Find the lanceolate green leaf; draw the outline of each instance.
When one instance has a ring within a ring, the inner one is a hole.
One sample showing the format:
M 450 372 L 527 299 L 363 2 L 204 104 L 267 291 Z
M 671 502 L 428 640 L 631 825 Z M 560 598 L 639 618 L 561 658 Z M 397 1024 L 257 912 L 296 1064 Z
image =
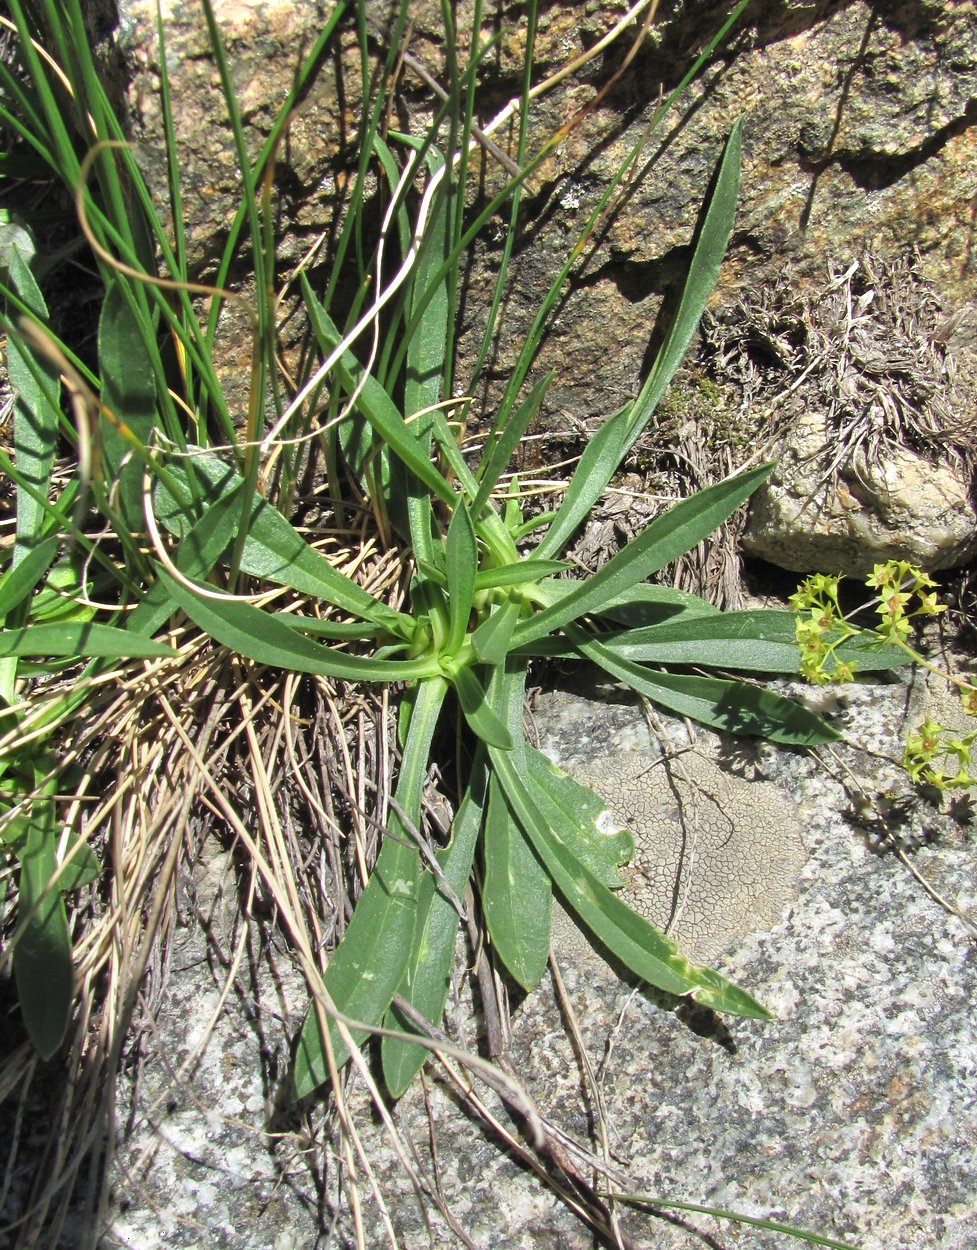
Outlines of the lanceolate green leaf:
M 559 601 L 518 626 L 514 636 L 514 645 L 531 642 L 588 613 L 598 611 L 605 602 L 623 593 L 690 549 L 710 533 L 737 508 L 770 473 L 773 465 L 767 464 L 719 483 L 677 503 L 656 519 L 591 577 L 579 583 Z
M 482 905 L 492 942 L 508 971 L 525 990 L 533 990 L 544 973 L 548 956 L 551 930 L 552 892 L 550 877 L 509 808 L 497 778 L 494 774 L 490 780 L 488 813 L 485 826 Z
M 436 675 L 439 671 L 438 663 L 426 657 L 413 660 L 388 660 L 350 655 L 338 649 L 321 646 L 285 625 L 273 615 L 244 602 L 227 597 L 218 600 L 193 593 L 160 568 L 159 576 L 171 600 L 211 637 L 235 652 L 268 666 L 298 672 L 345 678 L 356 681 L 403 681 Z
M 330 960 L 323 983 L 335 1006 L 346 1015 L 367 1026 L 379 1024 L 404 977 L 410 961 L 417 917 L 420 857 L 415 838 L 421 822 L 421 806 L 431 743 L 447 686 L 443 680 L 437 677 L 420 685 L 413 709 L 395 793 L 396 802 L 371 878 L 356 906 L 345 935 Z M 329 1072 L 317 1015 L 313 1008 L 307 1016 L 299 1038 L 294 1079 L 296 1096 L 306 1096 L 328 1079 Z M 329 1028 L 336 1064 L 341 1065 L 349 1054 L 335 1027 Z M 353 1037 L 359 1044 L 367 1034 L 357 1029 Z
M 49 1059 L 58 1049 L 64 1037 L 70 1016 L 73 988 L 71 946 L 61 889 L 51 883 L 57 868 L 54 824 L 53 783 L 48 783 L 32 804 L 25 847 L 19 852 L 20 864 L 18 903 L 20 919 L 30 918 L 13 950 L 13 965 L 22 1016 L 32 1042 L 43 1059 Z
M 565 841 L 575 856 L 609 889 L 619 889 L 625 884 L 619 868 L 631 860 L 635 847 L 633 835 L 625 828 L 609 834 L 601 832 L 596 823 L 607 806 L 598 796 L 557 767 L 537 750 L 527 744 L 525 748 L 526 774 L 533 786 L 541 812 L 545 814 L 551 827 L 559 828 Z
M 535 559 L 552 558 L 564 549 L 604 491 L 611 478 L 617 470 L 625 450 L 628 427 L 628 408 L 623 408 L 602 424 L 587 444 L 572 477 L 561 505 L 533 553 Z
M 695 615 L 691 618 L 600 637 L 600 644 L 619 658 L 642 663 L 696 665 L 769 673 L 800 673 L 800 665 L 795 630 L 796 614 L 779 610 L 754 610 Z M 858 669 L 886 669 L 909 662 L 909 658 L 896 647 L 883 647 L 869 639 L 860 638 L 839 649 L 839 658 L 851 658 Z
M 799 673 L 799 657 L 795 634 L 793 614 L 774 610 L 758 611 L 731 612 L 694 616 L 688 620 L 636 629 L 600 638 L 601 645 L 619 658 L 641 663 L 716 666 L 745 671 Z
M 530 393 L 511 416 L 501 434 L 490 436 L 489 445 L 483 455 L 479 468 L 480 485 L 473 503 L 473 515 L 477 518 L 486 504 L 499 479 L 509 463 L 526 429 L 540 408 L 547 389 L 555 376 L 552 372 L 543 377 L 532 389 Z
M 319 598 L 346 612 L 385 627 L 396 633 L 411 625 L 410 618 L 389 609 L 336 569 L 306 542 L 285 517 L 259 496 L 255 495 L 240 566 L 245 573 Z M 169 476 L 186 489 L 187 501 L 177 501 L 162 487 L 156 493 L 157 515 L 162 524 L 182 541 L 190 529 L 186 511 L 195 492 L 202 495 L 203 506 L 209 512 L 229 495 L 243 488 L 244 479 L 210 452 L 194 456 L 189 468 L 171 466 Z M 217 524 L 226 525 L 231 513 L 218 509 L 208 526 L 206 515 L 193 527 L 200 541 L 211 542 L 210 536 Z
M 649 375 L 631 410 L 628 446 L 638 436 L 658 404 L 686 352 L 717 279 L 735 217 L 740 174 L 742 120 L 737 120 L 732 129 L 721 159 L 714 186 L 703 220 L 678 308 L 668 334 Z
M 455 904 L 433 873 L 424 873 L 419 887 L 417 924 L 410 959 L 398 993 L 433 1026 L 441 1020 L 450 984 L 450 969 L 454 959 L 459 917 Z M 471 873 L 477 839 L 482 827 L 488 774 L 484 747 L 479 745 L 472 763 L 469 782 L 452 825 L 451 839 L 447 848 L 436 855 L 438 865 L 457 900 L 462 900 Z M 405 1092 L 429 1053 L 425 1048 L 399 1039 L 383 1037 L 381 1047 L 384 1078 L 391 1095 L 398 1097 Z M 393 1007 L 385 1022 L 388 1026 L 411 1032 L 414 1026 Z
M 511 564 L 479 570 L 475 578 L 474 587 L 476 591 L 515 585 L 529 585 L 541 579 L 550 577 L 570 567 L 567 562 L 528 558 L 517 560 Z
M 22 559 L 0 577 L 0 620 L 5 620 L 15 609 L 22 608 L 20 619 L 24 619 L 31 594 L 48 569 L 57 551 L 59 543 L 58 537 L 51 537 L 25 552 Z
M 407 347 L 404 390 L 406 414 L 409 418 L 421 410 L 438 403 L 441 398 L 443 376 L 452 346 L 449 336 L 449 294 L 446 273 L 442 273 L 445 256 L 450 247 L 451 189 L 450 176 L 442 177 L 434 199 L 411 279 L 410 315 L 415 316 L 418 309 L 423 309 L 413 327 Z M 426 158 L 429 177 L 434 177 L 444 166 L 443 157 L 433 149 Z
M 552 886 L 547 871 L 541 863 L 499 781 L 498 771 L 493 768 L 490 777 L 484 840 L 482 906 L 490 934 L 502 960 L 514 978 L 527 990 L 534 988 L 544 972 L 549 949 L 552 908 Z M 518 774 L 526 777 L 528 769 L 523 723 L 527 665 L 518 662 L 493 669 L 487 695 L 493 711 L 513 741 L 512 764 Z
M 504 750 L 512 750 L 514 743 L 511 733 L 489 703 L 484 686 L 472 670 L 466 667 L 455 674 L 452 680 L 461 707 L 470 728 L 481 741 Z
M 810 746 L 838 740 L 841 735 L 823 720 L 800 705 L 761 687 L 742 682 L 694 675 L 663 673 L 620 658 L 581 630 L 571 627 L 569 635 L 581 654 L 639 693 L 666 708 L 722 732 L 760 736 L 785 745 Z
M 13 656 L 36 657 L 75 657 L 150 658 L 172 656 L 177 653 L 169 646 L 119 628 L 88 622 L 70 622 L 30 625 L 18 629 L 0 630 L 0 657 Z
M 474 532 L 464 500 L 459 499 L 448 528 L 445 548 L 449 622 L 447 648 L 449 654 L 457 654 L 467 635 L 475 585 L 475 575 L 478 557 Z
M 95 853 L 74 834 L 68 837 L 68 844 L 59 876 L 57 884 L 62 893 L 69 893 L 95 881 L 101 875 L 101 865 Z
M 672 622 L 695 615 L 719 615 L 719 609 L 695 594 L 674 587 L 642 583 L 613 598 L 594 613 L 605 620 L 631 627 L 640 627 Z
M 152 361 L 148 354 L 144 337 L 153 334 L 149 326 L 139 324 L 142 316 L 133 293 L 127 292 L 123 279 L 110 281 L 103 305 L 99 325 L 99 360 L 102 383 L 101 402 L 116 421 L 103 416 L 102 443 L 106 474 L 117 482 L 119 514 L 132 531 L 141 532 L 144 528 L 142 497 L 143 464 L 131 455 L 134 445 L 148 446 L 156 416 L 156 384 Z
M 49 362 L 39 360 L 22 338 L 10 332 L 7 336 L 7 365 L 9 382 L 16 395 L 14 411 L 14 441 L 17 472 L 24 486 L 18 488 L 14 562 L 18 562 L 37 539 L 43 525 L 45 514 L 39 500 L 48 498 L 60 420 L 60 386 L 57 369 Z M 7 254 L 10 282 L 15 292 L 42 324 L 47 321 L 47 310 L 40 290 L 29 266 L 15 246 Z
M 472 646 L 478 659 L 484 664 L 499 665 L 505 660 L 510 651 L 511 638 L 520 613 L 519 605 L 514 601 L 508 600 L 484 620 L 475 630 L 472 635 Z
M 410 284 L 408 336 L 404 385 L 405 432 L 413 441 L 415 452 L 426 465 L 431 456 L 431 429 L 435 419 L 431 410 L 442 399 L 442 383 L 446 369 L 450 374 L 449 293 L 446 278 L 438 282 L 437 277 L 450 246 L 452 201 L 449 170 L 436 191 Z M 416 474 L 410 461 L 399 454 L 390 466 L 390 513 L 396 521 L 399 513 L 406 512 L 411 545 L 418 556 L 426 556 L 432 541 L 433 508 L 430 488 L 418 490 L 411 476 Z M 441 171 L 444 163 L 440 153 L 433 149 L 426 156 L 429 178 Z M 375 432 L 379 432 L 368 411 L 363 410 Z M 417 418 L 424 411 L 430 415 Z M 389 455 L 386 444 L 383 454 Z
M 459 445 L 457 428 L 449 426 L 443 410 L 439 409 L 430 414 L 431 430 L 438 456 L 444 463 L 446 475 L 454 478 L 460 489 L 459 493 L 471 500 L 477 495 L 478 486 Z M 505 545 L 505 550 L 514 552 L 510 537 L 495 509 L 488 509 L 476 520 L 474 512 L 470 512 L 476 532 L 496 540 L 501 538 Z
M 719 610 L 697 596 L 672 587 L 641 583 L 607 601 L 589 614 L 605 622 L 643 628 L 655 624 L 674 623 L 694 617 L 719 615 Z M 563 656 L 572 654 L 574 649 L 562 633 L 512 647 L 512 654 L 522 656 Z M 559 602 L 574 590 L 576 582 L 547 579 L 535 587 L 535 596 L 547 607 Z M 602 642 L 619 636 L 614 632 L 598 635 Z
M 208 507 L 203 516 L 182 538 L 174 553 L 174 562 L 178 570 L 187 578 L 197 582 L 204 582 L 230 543 L 229 521 L 240 516 L 239 490 L 244 484 L 239 478 L 239 485 L 220 497 Z M 125 619 L 125 628 L 130 632 L 148 636 L 154 635 L 177 609 L 177 605 L 170 600 L 165 583 L 158 580 L 148 587 L 139 604 Z
M 666 992 L 678 995 L 690 994 L 694 1000 L 719 1010 L 759 1019 L 770 1019 L 770 1013 L 746 993 L 713 971 L 689 963 L 680 954 L 676 946 L 605 887 L 593 873 L 576 859 L 536 806 L 510 755 L 491 749 L 492 762 L 509 803 L 567 903 L 583 924 L 616 956 L 640 978 Z
M 635 400 L 602 426 L 580 461 L 557 517 L 537 549 L 538 556 L 553 556 L 564 547 L 608 484 L 621 459 L 646 426 L 683 357 L 714 286 L 734 219 L 740 171 L 741 123 L 736 122 L 722 156 L 714 190 L 704 218 L 679 307 L 648 378 Z
M 265 502 L 256 504 L 243 550 L 241 568 L 250 575 L 318 597 L 338 608 L 397 633 L 402 630 L 409 619 L 376 600 L 349 578 L 332 567 L 327 560 L 307 544 L 282 514 Z

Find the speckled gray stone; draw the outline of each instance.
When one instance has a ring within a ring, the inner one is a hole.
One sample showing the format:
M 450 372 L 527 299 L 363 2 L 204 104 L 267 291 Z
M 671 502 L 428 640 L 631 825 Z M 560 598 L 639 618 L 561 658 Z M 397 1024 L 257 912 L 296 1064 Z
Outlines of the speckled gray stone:
M 761 1026 L 729 1020 L 737 1054 L 663 1025 L 660 1011 L 639 995 L 632 1000 L 619 1029 L 610 1024 L 624 996 L 593 977 L 592 968 L 571 966 L 564 972 L 593 1057 L 614 1037 L 614 1059 L 603 1085 L 616 1148 L 622 1151 L 639 1186 L 650 1192 L 795 1222 L 868 1250 L 944 1247 L 959 1250 L 977 1245 L 977 1187 L 970 1158 L 977 1125 L 977 1049 L 971 1023 L 977 980 L 972 943 L 961 923 L 941 910 L 896 858 L 873 853 L 871 837 L 851 823 L 848 797 L 835 777 L 813 758 L 765 749 L 761 760 L 804 814 L 810 851 L 797 900 L 768 934 L 745 939 L 718 966 L 777 1012 L 777 1022 Z M 903 687 L 882 684 L 815 695 L 834 719 L 873 752 L 842 748 L 838 755 L 870 790 L 897 785 L 898 772 L 873 753 L 885 744 L 892 749 L 908 700 Z M 971 912 L 977 892 L 971 821 L 946 819 L 923 805 L 910 815 L 919 837 L 934 839 L 914 859 L 935 886 Z M 695 1232 L 658 1226 L 650 1243 L 667 1250 L 690 1250 L 703 1244 L 698 1233 L 720 1237 L 721 1246 L 781 1246 L 783 1239 L 696 1216 L 686 1218 Z M 541 1002 L 529 1001 L 519 1021 L 519 1041 L 534 1055 Z
M 962 924 L 936 904 L 896 856 L 879 852 L 876 832 L 854 820 L 840 765 L 766 748 L 751 754 L 727 742 L 723 763 L 767 778 L 801 816 L 808 853 L 796 897 L 768 932 L 740 938 L 716 964 L 777 1013 L 772 1023 L 728 1019 L 730 1049 L 692 1031 L 679 1017 L 571 950 L 560 957 L 569 1000 L 606 1103 L 611 1151 L 635 1190 L 792 1222 L 866 1250 L 971 1250 L 977 1243 L 977 1187 L 972 1160 L 977 1131 L 977 1050 L 972 1023 L 977 984 L 974 949 Z M 174 1083 L 159 1055 L 149 1054 L 128 1140 L 122 1145 L 112 1228 L 103 1246 L 225 1247 L 229 1250 L 354 1245 L 347 1206 L 331 1214 L 340 1169 L 330 1148 L 316 1150 L 302 1134 L 276 1141 L 264 1136 L 302 997 L 286 974 L 277 986 L 260 980 L 254 999 L 235 996 L 199 1066 Z M 455 1219 L 479 1250 L 591 1250 L 588 1232 L 459 1107 L 436 1078 L 397 1105 L 396 1126 L 413 1144 L 418 1165 L 432 1177 L 431 1135 L 437 1139 L 439 1188 Z M 580 1141 L 591 1142 L 592 1117 L 579 1064 L 547 981 L 514 1012 L 511 1059 L 545 1114 Z M 858 746 L 839 748 L 837 757 L 869 790 L 893 791 L 899 772 L 877 754 L 893 747 L 911 699 L 901 685 L 882 684 L 809 693 Z M 916 804 L 903 831 L 915 866 L 957 905 L 975 910 L 974 825 L 966 808 L 953 818 Z M 350 1097 L 400 1245 L 409 1250 L 452 1244 L 451 1232 L 427 1199 L 428 1220 L 356 1082 Z M 624 1225 L 639 1246 L 664 1250 L 783 1250 L 787 1238 L 693 1214 L 665 1218 L 622 1214 Z M 215 994 L 198 940 L 189 929 L 169 1003 L 158 1021 L 160 1047 L 173 1070 L 183 1060 Z M 641 710 L 611 691 L 564 731 L 579 753 L 600 742 L 640 744 L 648 736 Z M 448 1008 L 448 1028 L 468 1048 L 479 1043 L 464 976 Z M 364 1188 L 364 1238 L 370 1247 L 389 1244 L 383 1223 Z M 485 1097 L 504 1123 L 512 1123 L 491 1093 Z

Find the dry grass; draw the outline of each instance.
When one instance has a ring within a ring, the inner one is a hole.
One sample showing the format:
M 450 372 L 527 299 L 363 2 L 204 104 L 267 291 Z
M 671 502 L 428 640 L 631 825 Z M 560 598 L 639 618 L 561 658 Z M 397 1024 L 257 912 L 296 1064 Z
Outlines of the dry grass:
M 192 631 L 176 632 L 171 639 L 180 649 L 179 661 L 121 666 L 91 682 L 82 714 L 57 727 L 63 748 L 58 771 L 73 782 L 59 797 L 63 829 L 77 829 L 108 871 L 71 903 L 78 1002 L 70 1040 L 50 1066 L 40 1065 L 26 1038 L 6 1050 L 0 1076 L 10 1147 L 2 1196 L 19 1211 L 15 1244 L 32 1244 L 43 1227 L 45 1244 L 55 1245 L 66 1216 L 83 1202 L 93 1226 L 105 1195 L 102 1181 L 115 1135 L 114 1098 L 121 1070 L 142 1047 L 141 1028 L 166 994 L 170 954 L 184 883 L 214 837 L 240 848 L 239 904 L 244 923 L 282 930 L 312 977 L 321 953 L 334 948 L 374 856 L 388 798 L 393 757 L 387 696 L 264 671 L 243 663 Z M 76 672 L 39 682 L 14 739 L 0 743 L 0 751 L 22 751 L 49 711 L 77 686 Z M 403 570 L 395 558 L 377 559 L 368 543 L 347 550 L 364 583 L 398 597 Z
M 918 255 L 910 254 L 894 261 L 869 255 L 827 275 L 822 290 L 806 293 L 787 271 L 773 286 L 745 294 L 720 321 L 707 315 L 703 322 L 714 375 L 739 386 L 741 409 L 753 408 L 782 430 L 801 412 L 824 414 L 826 426 L 825 478 L 832 479 L 843 465 L 863 470 L 897 447 L 907 447 L 934 463 L 956 462 L 969 475 L 977 460 L 977 439 L 963 388 L 958 390 L 952 345 L 955 329 L 964 313 L 948 314 L 934 288 L 920 275 Z

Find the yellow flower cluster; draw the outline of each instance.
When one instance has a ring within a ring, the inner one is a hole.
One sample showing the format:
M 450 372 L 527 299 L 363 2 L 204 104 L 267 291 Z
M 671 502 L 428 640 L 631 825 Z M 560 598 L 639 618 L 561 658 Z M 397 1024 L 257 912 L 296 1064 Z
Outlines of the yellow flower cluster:
M 789 603 L 798 615 L 795 624 L 795 634 L 800 654 L 802 675 L 813 684 L 822 684 L 833 681 L 844 682 L 853 680 L 855 670 L 852 662 L 837 659 L 836 650 L 847 640 L 861 632 L 845 618 L 837 600 L 840 577 L 816 573 L 805 580 L 790 598 Z
M 913 661 L 943 676 L 959 688 L 963 709 L 969 716 L 977 716 L 977 687 L 934 666 L 908 643 L 912 618 L 938 615 L 946 611 L 946 605 L 938 603 L 934 581 L 917 567 L 906 561 L 893 560 L 876 564 L 864 583 L 874 593 L 875 611 L 879 619 L 873 630 L 853 624 L 852 615 L 844 615 L 837 600 L 840 577 L 817 573 L 806 579 L 788 601 L 797 614 L 795 626 L 802 675 L 813 684 L 853 681 L 856 665 L 838 656 L 838 649 L 851 638 L 871 638 L 880 645 L 887 643 L 901 647 Z M 913 783 L 934 786 L 940 791 L 972 785 L 975 779 L 970 771 L 972 750 L 977 737 L 977 729 L 957 736 L 928 717 L 906 740 L 902 764 Z

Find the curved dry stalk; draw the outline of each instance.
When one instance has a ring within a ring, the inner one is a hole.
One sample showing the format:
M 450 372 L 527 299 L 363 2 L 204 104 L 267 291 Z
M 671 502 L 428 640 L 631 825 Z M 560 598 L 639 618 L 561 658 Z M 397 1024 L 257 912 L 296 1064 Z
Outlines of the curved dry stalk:
M 566 989 L 555 952 L 551 949 L 549 959 L 550 969 L 561 1014 L 566 1021 L 592 1103 L 594 1122 L 597 1128 L 602 1160 L 608 1170 L 611 1166 L 611 1156 L 606 1107 L 601 1087 L 588 1054 L 571 1001 Z M 607 1200 L 607 1217 L 617 1250 L 623 1250 L 622 1235 L 617 1214 L 613 1200 Z

